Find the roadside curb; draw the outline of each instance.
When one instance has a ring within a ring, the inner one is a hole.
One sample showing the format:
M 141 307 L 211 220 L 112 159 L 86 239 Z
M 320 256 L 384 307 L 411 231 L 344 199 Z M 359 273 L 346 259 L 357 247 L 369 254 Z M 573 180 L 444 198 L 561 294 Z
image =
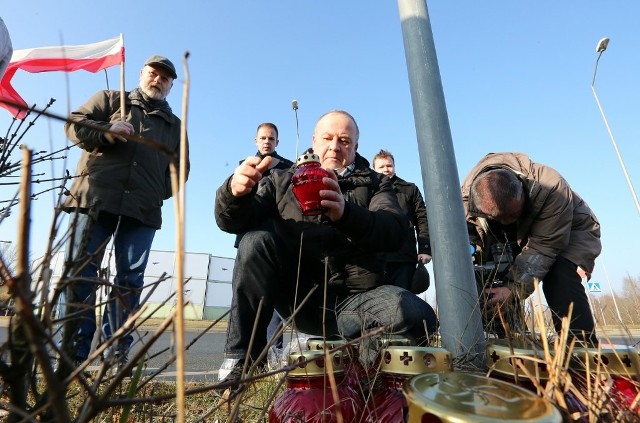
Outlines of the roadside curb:
M 213 326 L 214 321 L 204 320 L 184 320 L 184 327 L 186 332 L 197 332 L 202 331 L 212 326 L 208 331 L 217 333 L 226 332 L 228 324 L 228 320 L 223 320 L 219 321 Z M 138 330 L 153 331 L 158 328 L 165 319 L 158 319 L 154 318 L 145 320 L 143 323 Z M 0 316 L 0 327 L 8 327 L 10 322 L 11 316 Z M 175 331 L 172 325 L 166 330 L 169 331 Z

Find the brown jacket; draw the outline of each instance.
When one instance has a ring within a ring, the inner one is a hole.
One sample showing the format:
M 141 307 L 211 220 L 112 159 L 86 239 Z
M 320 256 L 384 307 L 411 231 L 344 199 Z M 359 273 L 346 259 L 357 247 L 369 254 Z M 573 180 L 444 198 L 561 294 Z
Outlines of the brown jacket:
M 67 123 L 65 129 L 68 137 L 83 149 L 77 168 L 76 175 L 64 205 L 65 210 L 98 208 L 97 210 L 130 217 L 157 229 L 161 227 L 161 208 L 164 201 L 172 196 L 169 162 L 172 158 L 164 152 L 143 143 L 132 141 L 109 144 L 104 136 L 104 132 L 88 127 Z M 174 115 L 165 101 L 150 101 L 135 88 L 126 98 L 127 121 L 133 125 L 136 134 L 160 143 L 178 158 L 180 151 L 180 119 Z M 81 107 L 71 115 L 69 120 L 107 128 L 120 119 L 120 92 L 111 90 L 97 92 Z M 189 171 L 189 163 L 187 150 L 187 176 Z
M 463 182 L 462 191 L 466 220 L 475 227 L 481 241 L 486 239 L 486 219 L 470 215 L 468 205 L 471 182 L 482 172 L 493 169 L 502 168 L 514 171 L 523 183 L 526 195 L 525 209 L 517 222 L 517 241 L 523 251 L 516 259 L 516 264 L 524 262 L 533 255 L 543 256 L 544 266 L 536 277 L 543 279 L 558 255 L 569 260 L 589 273 L 593 271 L 595 259 L 601 251 L 600 228 L 598 220 L 585 201 L 571 189 L 566 180 L 554 169 L 544 165 L 532 162 L 524 153 L 489 153 L 471 171 Z

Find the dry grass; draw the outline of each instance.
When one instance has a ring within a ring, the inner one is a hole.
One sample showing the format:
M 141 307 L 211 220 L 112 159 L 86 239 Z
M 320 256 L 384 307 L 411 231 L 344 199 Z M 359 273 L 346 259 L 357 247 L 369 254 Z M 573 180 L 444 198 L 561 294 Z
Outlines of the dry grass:
M 51 288 L 44 267 L 27 271 L 28 266 L 22 252 L 28 249 L 28 218 L 23 225 L 24 236 L 16 241 L 18 267 L 12 266 L 7 253 L 0 254 L 2 281 L 11 287 L 11 296 L 16 299 L 18 324 L 10 328 L 11 336 L 0 347 L 0 409 L 9 410 L 14 414 L 6 421 L 143 422 L 164 422 L 185 421 L 194 422 L 237 421 L 256 422 L 264 419 L 274 399 L 283 388 L 283 373 L 258 375 L 248 380 L 239 395 L 219 395 L 216 384 L 210 382 L 186 383 L 181 388 L 174 383 L 159 382 L 152 377 L 142 377 L 140 372 L 130 379 L 121 374 L 111 374 L 102 370 L 86 379 L 80 371 L 54 373 L 50 357 L 65 353 L 56 349 L 55 333 L 58 325 L 51 312 L 58 290 L 50 302 L 44 292 Z M 526 381 L 538 395 L 550 401 L 563 411 L 567 421 L 591 422 L 606 421 L 638 421 L 638 397 L 633 398 L 633 391 L 638 392 L 637 369 L 628 375 L 630 396 L 624 401 L 616 395 L 622 387 L 612 376 L 607 366 L 582 359 L 583 367 L 574 365 L 580 359 L 574 342 L 568 342 L 568 318 L 561 333 L 551 338 L 549 319 L 535 306 L 531 314 L 523 318 L 534 331 L 545 335 L 535 339 L 528 339 L 541 354 L 530 357 L 511 356 L 520 381 Z M 135 323 L 133 318 L 130 329 L 139 330 L 145 325 L 158 331 L 145 343 L 151 348 L 155 337 L 174 326 L 173 319 Z M 51 230 L 48 254 L 53 255 L 65 242 L 69 234 L 59 234 L 56 215 Z M 545 380 L 525 364 L 527 360 L 541 364 L 550 376 Z M 6 211 L 12 207 L 28 209 L 28 194 L 20 201 L 13 199 Z M 18 136 L 19 123 L 9 141 L 15 148 L 26 130 Z M 20 166 L 7 167 L 9 156 L 4 156 L 6 163 L 0 163 L 3 172 L 17 172 Z M 527 333 L 512 330 L 508 335 L 513 339 L 527 339 Z M 179 358 L 172 353 L 165 352 L 167 363 L 172 363 Z M 360 391 L 366 395 L 370 384 L 363 380 Z M 184 390 L 185 403 L 182 407 L 178 400 L 180 390 Z M 64 271 L 68 278 L 61 286 L 73 279 L 73 273 Z M 481 370 L 464 368 L 459 363 L 455 371 Z M 27 194 L 29 183 L 27 178 L 21 189 Z M 204 333 L 216 324 L 197 328 Z M 60 192 L 68 178 L 60 177 Z M 108 274 L 98 283 L 110 283 Z M 637 297 L 631 309 L 637 315 Z M 495 319 L 505 321 L 504 316 L 498 314 Z M 372 361 L 375 355 L 362 354 Z M 144 359 L 144 351 L 135 360 Z

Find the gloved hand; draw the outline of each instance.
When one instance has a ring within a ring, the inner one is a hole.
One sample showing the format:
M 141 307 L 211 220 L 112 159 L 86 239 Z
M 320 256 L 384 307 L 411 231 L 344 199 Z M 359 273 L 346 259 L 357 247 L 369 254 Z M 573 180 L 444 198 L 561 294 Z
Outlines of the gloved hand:
M 555 258 L 551 258 L 543 255 L 522 253 L 515 258 L 514 262 L 513 271 L 515 283 L 520 285 L 522 287 L 525 298 L 535 291 L 535 280 L 541 282 L 555 261 Z

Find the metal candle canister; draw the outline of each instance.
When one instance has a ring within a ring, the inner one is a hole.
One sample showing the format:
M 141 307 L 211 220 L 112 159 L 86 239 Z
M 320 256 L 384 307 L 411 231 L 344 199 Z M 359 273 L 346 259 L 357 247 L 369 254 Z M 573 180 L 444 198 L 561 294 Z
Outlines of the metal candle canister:
M 405 421 L 406 402 L 402 392 L 403 385 L 409 378 L 423 373 L 444 372 L 452 371 L 452 358 L 450 352 L 442 348 L 407 346 L 390 346 L 381 350 L 379 355 L 381 358 L 379 379 L 376 384 L 376 388 L 369 400 L 367 407 L 368 414 L 362 421 L 369 423 L 401 423 Z
M 269 412 L 269 423 L 280 423 L 289 422 L 338 423 L 338 410 L 341 414 L 344 422 L 355 422 L 360 421 L 363 409 L 363 400 L 344 380 L 345 372 L 342 352 L 336 352 L 329 355 L 331 364 L 325 362 L 326 357 L 324 351 L 305 351 L 289 354 L 288 363 L 295 367 L 286 375 L 286 388 L 276 399 Z M 336 383 L 338 402 L 334 398 L 329 373 L 331 373 Z
M 627 409 L 636 415 L 640 414 L 640 407 L 635 400 L 640 392 L 640 358 L 638 349 L 632 346 L 603 344 L 598 348 L 574 348 L 569 365 L 577 374 L 573 379 L 573 383 L 586 393 L 588 391 L 586 377 L 591 378 L 592 383 L 597 383 L 607 392 L 607 396 L 621 408 Z
M 543 351 L 532 342 L 521 340 L 497 339 L 487 343 L 486 350 L 486 363 L 491 372 L 491 376 L 522 386 L 534 392 L 537 392 L 535 385 L 531 379 L 525 374 L 527 373 L 538 380 L 544 386 L 549 377 Z M 526 369 L 526 373 L 522 370 L 518 365 L 522 366 Z
M 292 178 L 293 192 L 301 208 L 303 215 L 308 216 L 318 215 L 326 211 L 321 205 L 321 199 L 319 191 L 327 188 L 322 179 L 329 176 L 328 172 L 321 167 L 319 156 L 311 152 L 307 152 L 297 158 L 296 169 Z
M 376 339 L 376 350 L 377 352 L 375 360 L 372 365 L 369 373 L 377 373 L 380 368 L 382 360 L 382 354 L 385 349 L 389 347 L 396 346 L 403 346 L 407 347 L 413 345 L 413 342 L 408 338 L 402 336 L 396 335 L 386 335 L 386 334 Z
M 367 373 L 359 359 L 359 351 L 356 345 L 347 345 L 347 341 L 343 339 L 325 339 L 321 338 L 309 338 L 307 341 L 307 347 L 309 351 L 313 351 L 334 350 L 332 349 L 343 347 L 341 350 L 344 363 L 345 374 L 345 382 L 357 392 L 361 392 L 368 389 L 368 377 Z
M 408 404 L 408 418 L 407 423 L 438 422 L 454 423 L 465 422 L 481 423 L 514 422 L 560 423 L 563 417 L 553 404 L 526 389 L 511 383 L 474 374 L 457 372 L 422 374 L 409 379 L 402 388 Z

